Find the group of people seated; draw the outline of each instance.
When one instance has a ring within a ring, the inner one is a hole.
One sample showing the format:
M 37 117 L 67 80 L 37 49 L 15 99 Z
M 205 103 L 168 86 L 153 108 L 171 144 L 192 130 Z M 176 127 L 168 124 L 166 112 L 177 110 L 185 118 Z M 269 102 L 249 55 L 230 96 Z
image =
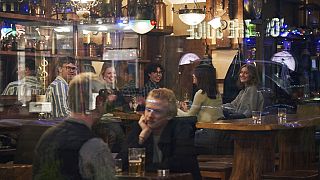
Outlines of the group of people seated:
M 240 68 L 238 83 L 241 90 L 236 98 L 230 103 L 222 104 L 221 97 L 217 87 L 215 70 L 212 65 L 200 65 L 195 68 L 193 75 L 193 82 L 197 88 L 190 109 L 183 103 L 179 105 L 173 91 L 159 86 L 163 73 L 163 68 L 157 64 L 151 64 L 148 72 L 149 80 L 141 90 L 131 91 L 128 85 L 124 93 L 134 92 L 146 98 L 144 102 L 145 108 L 140 120 L 132 125 L 118 151 L 117 157 L 122 159 L 124 169 L 128 169 L 128 147 L 146 147 L 146 171 L 152 171 L 159 169 L 168 169 L 172 172 L 190 172 L 194 179 L 201 179 L 197 158 L 198 152 L 196 148 L 196 143 L 206 145 L 218 142 L 221 132 L 199 130 L 195 131 L 194 125 L 175 117 L 180 116 L 196 116 L 198 122 L 213 122 L 219 119 L 241 118 L 250 117 L 252 111 L 263 110 L 263 98 L 257 87 L 259 82 L 257 70 L 254 65 L 246 64 Z M 47 101 L 52 102 L 52 116 L 65 118 L 60 124 L 47 130 L 40 139 L 36 148 L 33 165 L 33 173 L 34 179 L 46 179 L 54 177 L 58 179 L 115 179 L 114 162 L 109 145 L 94 133 L 92 129 L 100 120 L 103 113 L 98 106 L 95 110 L 90 109 L 91 92 L 106 89 L 112 91 L 117 90 L 115 82 L 116 76 L 114 65 L 105 62 L 99 75 L 92 73 L 81 73 L 77 75 L 77 67 L 73 58 L 66 57 L 59 60 L 57 68 L 58 77 L 48 86 L 46 93 Z M 107 98 L 107 103 L 119 100 L 119 95 L 111 93 Z

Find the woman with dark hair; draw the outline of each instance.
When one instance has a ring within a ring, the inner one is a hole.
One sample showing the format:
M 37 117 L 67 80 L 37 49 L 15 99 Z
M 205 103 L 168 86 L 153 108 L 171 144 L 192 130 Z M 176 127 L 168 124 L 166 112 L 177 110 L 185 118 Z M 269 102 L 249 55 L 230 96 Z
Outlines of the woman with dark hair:
M 252 111 L 262 111 L 263 105 L 264 100 L 261 92 L 258 92 L 258 88 L 257 87 L 259 82 L 259 78 L 257 70 L 255 66 L 251 64 L 244 64 L 240 69 L 239 74 L 239 78 L 237 83 L 240 88 L 242 89 L 234 100 L 230 103 L 224 104 L 223 107 L 227 119 L 242 118 L 244 118 L 251 117 L 252 113 Z
M 222 101 L 217 89 L 216 76 L 216 72 L 213 66 L 207 65 L 200 65 L 195 68 L 193 76 L 193 82 L 198 90 L 195 94 L 191 108 L 186 112 L 181 111 L 183 110 L 178 109 L 178 115 L 182 116 L 186 115 L 191 116 L 197 116 L 198 122 L 213 122 L 222 117 L 223 117 L 222 108 L 221 110 Z M 218 130 L 206 129 L 198 129 L 195 134 L 195 144 L 196 150 L 198 154 L 232 154 L 233 150 L 232 141 L 228 135 L 223 132 Z
M 215 70 L 212 66 L 206 65 L 200 65 L 195 68 L 193 76 L 193 82 L 197 87 L 198 90 L 195 95 L 190 110 L 185 112 L 179 109 L 178 111 L 178 115 L 183 116 L 197 116 L 198 122 L 212 122 L 223 116 L 221 106 L 221 98 L 217 91 L 216 76 Z M 184 104 L 182 107 L 186 105 Z

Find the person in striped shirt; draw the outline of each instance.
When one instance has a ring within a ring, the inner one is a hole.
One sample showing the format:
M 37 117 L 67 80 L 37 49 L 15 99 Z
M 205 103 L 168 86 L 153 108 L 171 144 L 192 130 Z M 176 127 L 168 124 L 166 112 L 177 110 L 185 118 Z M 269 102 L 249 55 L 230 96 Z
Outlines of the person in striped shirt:
M 53 82 L 49 85 L 46 91 L 46 101 L 51 102 L 52 110 L 51 117 L 54 118 L 64 118 L 69 116 L 70 112 L 67 102 L 67 97 L 69 86 L 68 84 L 73 78 L 77 73 L 77 68 L 75 59 L 71 57 L 61 57 L 58 62 L 58 64 L 56 68 L 57 76 Z
M 25 63 L 22 63 L 18 64 L 17 72 L 18 76 L 18 80 L 16 81 L 10 82 L 6 87 L 2 93 L 2 95 L 15 95 L 20 97 L 24 97 L 28 96 L 31 97 L 31 95 L 36 94 L 40 94 L 41 90 L 41 85 L 38 79 L 35 75 L 35 64 L 34 59 L 30 58 L 29 58 L 25 60 Z

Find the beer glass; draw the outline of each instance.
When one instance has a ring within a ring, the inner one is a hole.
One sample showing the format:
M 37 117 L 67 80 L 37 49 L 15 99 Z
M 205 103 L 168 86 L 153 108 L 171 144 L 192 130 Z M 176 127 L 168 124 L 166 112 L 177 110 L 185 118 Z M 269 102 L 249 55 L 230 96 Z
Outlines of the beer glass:
M 261 111 L 252 111 L 252 114 L 253 124 L 261 124 Z
M 115 170 L 116 174 L 118 174 L 122 172 L 122 159 L 115 159 Z
M 137 175 L 135 176 L 143 175 L 145 172 L 145 148 L 129 148 L 128 151 L 129 170 L 129 174 L 132 175 Z
M 282 124 L 286 123 L 286 117 L 287 111 L 286 113 L 286 108 L 278 108 L 278 124 Z

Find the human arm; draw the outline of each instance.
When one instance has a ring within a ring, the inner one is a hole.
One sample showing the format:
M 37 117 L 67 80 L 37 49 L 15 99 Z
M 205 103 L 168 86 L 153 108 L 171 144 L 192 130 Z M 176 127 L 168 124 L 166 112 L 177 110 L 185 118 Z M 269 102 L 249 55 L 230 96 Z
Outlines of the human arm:
M 239 106 L 239 111 L 247 117 L 251 117 L 253 111 L 261 110 L 259 106 L 258 108 L 259 98 L 260 100 L 259 93 L 256 86 L 250 86 L 248 87 L 247 87 L 243 94 L 242 102 L 240 108 Z
M 14 85 L 14 82 L 12 82 L 8 84 L 2 93 L 2 95 L 17 95 L 17 85 Z
M 84 143 L 79 152 L 79 167 L 80 173 L 83 179 L 107 180 L 110 180 L 117 179 L 115 176 L 114 161 L 111 153 L 109 148 L 107 144 L 103 142 L 103 140 L 99 138 L 93 138 Z
M 138 137 L 139 137 L 139 144 L 143 144 L 150 135 L 152 131 L 150 127 L 146 124 L 145 116 L 143 114 L 140 118 L 139 123 L 138 123 L 141 129 L 141 131 Z
M 198 115 L 200 110 L 201 110 L 202 103 L 204 102 L 206 97 L 207 97 L 206 94 L 202 94 L 202 90 L 198 90 L 195 95 L 193 101 L 193 102 L 189 111 L 185 112 L 184 112 L 180 110 L 178 110 L 178 116 L 196 116 Z
M 251 117 L 252 111 L 256 110 L 260 110 L 260 107 L 258 107 L 259 99 L 261 99 L 259 95 L 259 93 L 256 86 L 251 86 L 247 87 L 243 90 L 240 91 L 238 95 L 234 101 L 232 101 L 234 105 L 232 110 L 228 109 L 227 109 L 230 114 L 230 115 L 229 119 L 242 118 Z M 224 109 L 229 106 L 227 106 L 223 105 Z

